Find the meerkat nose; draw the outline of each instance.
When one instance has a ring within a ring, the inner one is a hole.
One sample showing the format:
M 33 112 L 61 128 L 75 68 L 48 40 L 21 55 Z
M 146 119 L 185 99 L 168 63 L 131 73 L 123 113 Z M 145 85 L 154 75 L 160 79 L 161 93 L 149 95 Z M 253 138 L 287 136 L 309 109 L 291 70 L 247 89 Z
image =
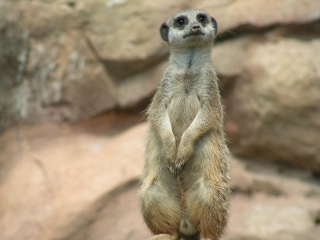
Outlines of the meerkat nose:
M 198 24 L 194 24 L 192 27 L 192 31 L 194 31 L 195 32 L 200 30 L 200 25 Z

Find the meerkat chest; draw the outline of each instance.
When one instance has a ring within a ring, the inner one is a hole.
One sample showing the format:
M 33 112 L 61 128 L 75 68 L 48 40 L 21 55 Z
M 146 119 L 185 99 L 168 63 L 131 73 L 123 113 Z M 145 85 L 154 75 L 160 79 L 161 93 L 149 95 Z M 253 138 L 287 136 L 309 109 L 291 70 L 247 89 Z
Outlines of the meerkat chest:
M 196 116 L 200 108 L 200 103 L 199 99 L 197 95 L 196 89 L 191 86 L 182 85 L 177 87 L 173 88 L 172 94 L 168 109 L 169 116 L 173 132 L 177 140 L 179 141 L 182 134 L 190 125 Z

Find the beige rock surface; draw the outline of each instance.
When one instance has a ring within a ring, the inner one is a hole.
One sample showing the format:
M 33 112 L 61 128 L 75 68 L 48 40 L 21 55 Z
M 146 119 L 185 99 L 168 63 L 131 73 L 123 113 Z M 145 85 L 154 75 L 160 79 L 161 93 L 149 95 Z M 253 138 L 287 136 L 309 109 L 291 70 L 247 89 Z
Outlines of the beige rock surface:
M 152 235 L 143 222 L 136 196 L 138 188 L 138 178 L 142 169 L 144 138 L 147 126 L 143 123 L 127 129 L 133 124 L 138 122 L 141 117 L 122 115 L 111 115 L 73 126 L 63 125 L 56 126 L 48 125 L 39 125 L 35 127 L 22 127 L 7 132 L 1 137 L 0 142 L 4 153 L 1 157 L 0 206 L 0 239 L 11 240 L 44 240 L 48 239 L 75 240 L 101 240 L 126 239 L 131 240 L 146 239 Z M 320 217 L 320 182 L 308 172 L 259 162 L 255 163 L 235 158 L 231 159 L 234 194 L 231 205 L 231 217 L 228 231 L 223 240 L 251 239 L 268 240 L 268 239 L 295 240 L 303 236 L 308 240 L 316 240 L 320 231 L 319 221 Z
M 272 26 L 278 24 L 301 24 L 314 21 L 320 18 L 320 2 L 316 0 L 279 0 L 275 1 L 261 0 L 257 1 L 247 0 L 201 0 L 199 1 L 194 1 L 193 7 L 198 8 L 205 9 L 213 15 L 220 23 L 220 33 L 229 30 L 235 29 L 235 28 L 248 25 L 255 28 Z
M 143 117 L 124 114 L 112 114 L 73 124 L 54 124 L 53 122 L 74 122 L 118 109 L 142 110 L 155 90 L 165 67 L 168 48 L 159 35 L 159 26 L 171 14 L 183 8 L 203 8 L 218 20 L 219 32 L 212 55 L 212 61 L 221 81 L 221 90 L 226 108 L 226 128 L 232 152 L 236 156 L 232 161 L 232 176 L 235 194 L 231 206 L 231 216 L 228 233 L 223 240 L 302 240 L 318 240 L 320 235 L 319 183 L 320 163 L 320 70 L 320 1 L 316 0 L 233 0 L 195 1 L 99 0 L 32 0 L 0 0 L 0 240 L 78 240 L 147 239 L 151 234 L 142 221 L 136 197 L 138 177 L 142 167 L 145 124 L 137 125 Z M 24 126 L 31 121 L 34 125 Z
M 106 1 L 96 0 L 87 5 L 94 12 L 90 21 L 86 27 L 86 35 L 110 74 L 116 78 L 124 78 L 154 66 L 163 60 L 167 55 L 168 51 L 166 43 L 162 40 L 159 34 L 160 25 L 171 15 L 179 10 L 187 7 L 188 1 L 184 0 L 176 1 L 152 1 L 144 0 L 118 1 L 112 0 Z
M 96 115 L 107 109 L 114 108 L 117 104 L 117 100 L 114 96 L 115 88 L 111 78 L 100 63 L 88 45 L 82 33 L 84 23 L 81 19 L 81 9 L 75 10 L 65 3 L 49 1 L 5 1 L 0 8 L 2 19 L 1 23 L 2 27 L 0 49 L 0 69 L 6 79 L 0 83 L 1 105 L 2 115 L 0 121 L 4 126 L 19 122 L 30 121 L 36 122 L 43 121 L 70 121 Z M 8 42 L 11 48 L 7 48 Z
M 267 43 L 263 43 L 250 48 L 244 64 L 243 72 L 235 84 L 228 102 L 228 107 L 227 127 L 234 153 L 241 156 L 261 159 L 265 157 L 276 161 L 281 160 L 293 165 L 319 172 L 320 168 L 319 154 L 320 150 L 320 76 L 320 41 L 316 40 L 307 43 L 288 39 Z
M 319 206 L 318 202 L 320 196 L 319 179 L 314 178 L 309 172 L 266 163 L 246 161 L 239 159 L 232 159 L 232 176 L 235 192 L 231 205 L 231 216 L 228 233 L 225 238 L 229 240 L 252 239 L 262 240 L 275 239 L 283 240 L 310 239 L 317 239 L 320 233 L 319 220 Z
M 143 100 L 149 98 L 156 89 L 164 67 L 162 62 L 167 55 L 167 48 L 159 35 L 159 26 L 171 14 L 186 6 L 184 1 L 173 3 L 169 1 L 164 2 L 136 1 L 103 1 L 99 0 L 91 1 L 33 1 L 19 0 L 14 2 L 8 1 L 1 2 L 0 11 L 0 39 L 0 68 L 1 72 L 0 93 L 2 97 L 0 101 L 0 109 L 2 113 L 0 120 L 0 128 L 2 132 L 5 127 L 17 122 L 64 121 L 73 121 L 94 116 L 108 110 L 131 107 Z
M 243 65 L 246 60 L 248 54 L 248 50 L 255 45 L 260 41 L 261 41 L 261 37 L 254 35 L 245 36 L 236 38 L 216 45 L 213 49 L 212 56 L 212 63 L 216 69 L 217 73 L 221 76 L 226 77 L 231 77 L 240 76 L 242 73 Z
M 93 219 L 93 217 L 112 195 L 114 191 L 138 178 L 142 167 L 143 140 L 145 125 L 138 126 L 111 139 L 112 134 L 133 124 L 138 122 L 140 117 L 124 116 L 123 120 L 118 118 L 108 117 L 95 122 L 71 128 L 67 126 L 53 126 L 49 125 L 14 129 L 6 133 L 1 139 L 6 145 L 2 152 L 1 159 L 0 208 L 1 215 L 0 220 L 0 239 L 10 240 L 45 239 L 67 239 Z M 115 126 L 108 130 L 108 126 Z
M 219 61 L 215 57 L 218 71 L 227 77 L 240 72 L 239 61 L 227 61 L 227 56 L 234 56 L 240 60 L 248 43 L 228 42 L 228 38 L 238 38 L 244 33 L 252 31 L 262 35 L 271 28 L 281 29 L 282 26 L 306 29 L 294 37 L 302 38 L 311 33 L 319 34 L 318 20 L 320 15 L 319 0 L 306 0 L 252 1 L 248 0 L 198 1 L 189 0 L 152 2 L 144 0 L 120 1 L 110 0 L 106 1 L 98 0 L 89 1 L 79 0 L 67 0 L 51 1 L 37 0 L 33 1 L 21 0 L 14 1 L 2 0 L 0 7 L 0 69 L 1 73 L 0 92 L 0 107 L 1 113 L 0 130 L 17 122 L 62 121 L 73 121 L 91 117 L 111 109 L 134 107 L 149 98 L 156 89 L 168 51 L 166 44 L 159 37 L 159 25 L 173 13 L 183 8 L 203 8 L 212 14 L 218 21 L 221 35 L 232 29 L 234 35 L 221 39 L 231 46 L 228 53 L 217 50 L 224 58 Z

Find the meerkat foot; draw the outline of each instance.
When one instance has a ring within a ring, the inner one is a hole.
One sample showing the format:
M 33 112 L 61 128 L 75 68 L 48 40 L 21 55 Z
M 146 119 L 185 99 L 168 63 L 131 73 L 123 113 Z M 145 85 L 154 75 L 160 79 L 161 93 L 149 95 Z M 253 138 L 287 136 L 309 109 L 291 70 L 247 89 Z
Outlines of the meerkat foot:
M 150 240 L 179 240 L 179 236 L 166 234 L 158 234 L 160 235 L 156 235 L 149 239 Z
M 174 164 L 174 168 L 175 174 L 178 174 L 183 168 L 186 163 L 190 158 L 192 154 L 193 150 L 193 145 L 191 141 L 182 140 L 178 149 L 176 158 Z

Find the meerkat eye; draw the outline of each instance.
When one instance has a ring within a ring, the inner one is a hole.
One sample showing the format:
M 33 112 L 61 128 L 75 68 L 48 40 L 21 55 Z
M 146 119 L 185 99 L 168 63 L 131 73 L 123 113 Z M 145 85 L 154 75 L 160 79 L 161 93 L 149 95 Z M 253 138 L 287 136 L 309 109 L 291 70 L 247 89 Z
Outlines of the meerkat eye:
M 178 20 L 177 18 L 177 22 L 179 25 L 183 25 L 185 21 L 183 18 L 179 18 Z
M 186 19 L 184 17 L 180 17 L 176 19 L 176 22 L 178 26 L 182 26 L 186 23 Z
M 199 14 L 197 18 L 198 18 L 198 21 L 202 23 L 206 22 L 207 18 L 206 15 L 202 14 Z

